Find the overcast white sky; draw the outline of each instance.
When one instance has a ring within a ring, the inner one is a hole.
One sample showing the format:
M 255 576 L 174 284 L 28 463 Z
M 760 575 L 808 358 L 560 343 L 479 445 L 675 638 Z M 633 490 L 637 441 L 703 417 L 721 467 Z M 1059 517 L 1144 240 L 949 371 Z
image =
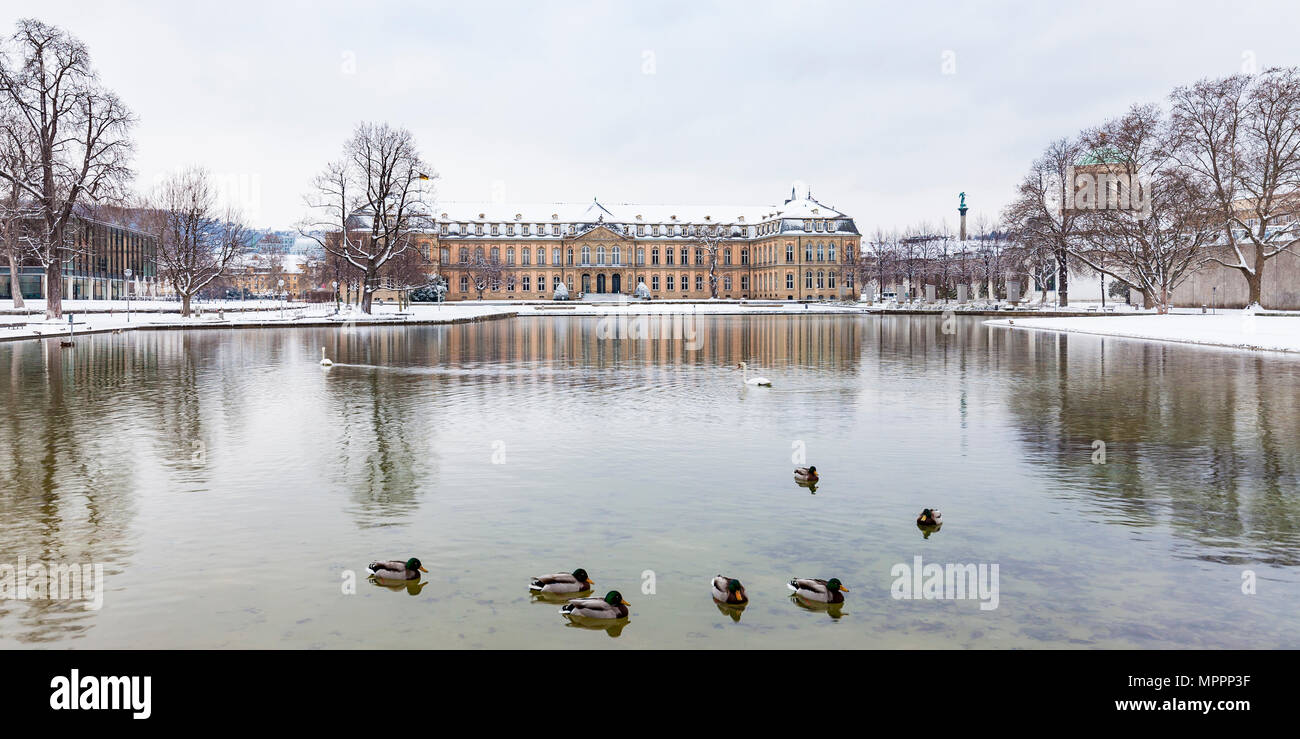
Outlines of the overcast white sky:
M 855 215 L 863 232 L 922 220 L 956 222 L 957 192 L 966 190 L 973 214 L 995 214 L 1044 143 L 1121 113 L 1132 102 L 1161 101 L 1174 85 L 1241 71 L 1244 60 L 1262 67 L 1300 64 L 1300 2 L 1043 2 L 1021 3 L 599 2 L 443 3 L 421 2 L 149 2 L 0 0 L 5 33 L 24 14 L 62 25 L 87 42 L 105 83 L 117 90 L 139 116 L 137 168 L 142 187 L 179 165 L 203 164 L 254 200 L 245 205 L 259 227 L 289 228 L 298 221 L 309 179 L 333 157 L 357 120 L 382 120 L 411 128 L 438 174 L 437 193 L 443 200 L 580 201 L 761 205 L 781 202 L 795 179 L 806 181 L 818 199 Z M 943 73 L 948 50 L 956 73 Z

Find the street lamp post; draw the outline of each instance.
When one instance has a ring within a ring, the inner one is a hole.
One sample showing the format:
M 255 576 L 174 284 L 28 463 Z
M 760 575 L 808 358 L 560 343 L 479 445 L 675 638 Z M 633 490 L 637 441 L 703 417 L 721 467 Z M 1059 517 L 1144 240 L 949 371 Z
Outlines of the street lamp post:
M 130 318 L 131 294 L 132 290 L 131 279 L 133 272 L 130 268 L 127 268 L 123 271 L 126 278 L 126 287 L 127 295 L 126 293 L 127 307 L 127 322 L 130 323 Z
M 336 309 L 335 314 L 337 315 L 341 310 L 340 298 L 338 290 L 339 284 L 337 280 L 332 282 L 333 291 L 336 304 Z
M 286 296 L 284 290 L 285 281 L 282 279 L 278 280 L 278 284 L 281 300 L 281 316 L 283 319 L 284 315 Z

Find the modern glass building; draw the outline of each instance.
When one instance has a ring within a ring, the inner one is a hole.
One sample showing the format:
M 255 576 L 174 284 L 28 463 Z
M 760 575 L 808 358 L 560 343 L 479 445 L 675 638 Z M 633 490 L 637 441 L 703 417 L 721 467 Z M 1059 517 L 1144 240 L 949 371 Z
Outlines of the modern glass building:
M 72 227 L 74 245 L 63 267 L 63 299 L 82 300 L 123 299 L 129 292 L 132 297 L 150 297 L 158 295 L 157 243 L 153 236 L 132 228 L 86 219 L 77 219 Z M 25 299 L 43 299 L 46 295 L 46 272 L 37 260 L 29 258 L 20 263 L 17 282 Z M 10 268 L 7 259 L 0 259 L 0 299 L 12 299 Z M 129 286 L 125 272 L 128 268 L 132 273 Z

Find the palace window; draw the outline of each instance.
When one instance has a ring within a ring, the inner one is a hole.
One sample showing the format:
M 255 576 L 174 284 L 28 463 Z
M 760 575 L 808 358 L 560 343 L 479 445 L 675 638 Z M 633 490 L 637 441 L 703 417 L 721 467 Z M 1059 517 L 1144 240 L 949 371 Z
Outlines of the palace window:
M 786 273 L 786 290 L 794 290 L 794 273 Z
M 793 243 L 787 243 L 786 248 L 786 262 L 790 263 L 794 261 L 794 247 Z
M 515 235 L 515 224 L 506 224 L 506 235 L 512 236 Z
M 817 261 L 825 261 L 825 246 L 823 242 L 818 242 L 817 247 Z
M 810 270 L 806 272 L 805 281 L 805 289 L 813 289 L 813 272 Z
M 671 265 L 674 261 L 674 251 L 671 247 L 667 247 L 664 251 L 665 260 L 663 264 Z
M 483 236 L 483 224 L 476 224 L 475 231 L 476 235 Z
M 645 262 L 645 252 L 644 248 L 636 248 L 636 266 L 644 266 Z
M 604 265 L 606 262 L 606 251 L 604 246 L 598 246 L 596 252 L 597 259 L 596 264 L 600 265 Z
M 571 246 L 567 250 L 567 264 L 571 267 L 574 263 L 574 250 Z
M 732 289 L 732 278 L 730 274 L 723 276 L 723 288 L 728 291 Z
M 500 248 L 495 246 L 491 248 L 491 262 L 494 264 L 500 264 Z
M 813 259 L 813 244 L 810 242 L 805 244 L 805 249 L 804 262 L 811 262 Z
M 552 249 L 552 266 L 561 266 L 561 261 L 562 257 L 560 248 L 556 247 Z
M 660 256 L 658 248 L 652 248 L 651 253 L 651 265 L 658 265 L 660 262 Z
M 746 248 L 742 248 L 740 252 L 742 265 L 749 265 L 749 250 Z
M 521 266 L 531 266 L 531 250 L 528 246 L 521 249 Z
M 852 271 L 847 271 L 845 275 L 845 284 L 846 288 L 852 290 L 854 286 L 854 275 Z
M 827 287 L 831 289 L 836 288 L 836 273 L 833 271 L 827 273 Z
M 728 265 L 728 266 L 732 264 L 732 253 L 730 248 L 726 248 L 723 253 L 724 257 L 724 265 Z
M 506 280 L 506 287 L 507 291 L 512 292 L 515 290 L 516 285 L 516 281 L 514 276 L 509 276 Z
M 695 281 L 695 289 L 698 291 L 702 291 L 704 288 L 704 280 L 703 275 L 697 274 Z
M 825 272 L 818 270 L 816 280 L 816 285 L 817 289 L 821 289 L 825 287 Z
M 450 263 L 450 247 L 440 247 L 440 263 L 445 264 Z
M 522 236 L 531 236 L 531 224 L 522 224 L 521 229 L 522 227 Z
M 475 260 L 484 260 L 484 250 L 481 246 L 475 248 Z
M 659 225 L 652 225 L 652 236 L 660 236 L 660 229 Z
M 512 266 L 515 264 L 515 251 L 514 247 L 508 247 L 506 251 L 506 264 Z
M 828 245 L 828 261 L 835 262 L 836 260 L 836 246 L 834 242 L 830 242 Z
M 666 289 L 671 292 L 674 288 L 674 275 L 668 274 L 666 277 Z
M 622 258 L 621 247 L 616 246 L 612 248 L 612 265 L 622 265 Z
M 695 264 L 698 266 L 702 266 L 704 263 L 704 251 L 696 248 L 695 253 Z
M 466 246 L 459 249 L 458 256 L 458 260 L 460 264 L 467 264 L 469 261 L 469 250 Z
M 748 275 L 742 275 L 740 281 L 741 290 L 749 290 L 749 279 Z
M 688 264 L 688 250 L 685 246 L 680 249 L 680 264 L 684 265 Z
M 468 291 L 468 283 L 469 285 L 468 276 L 462 275 L 459 280 L 459 284 L 460 292 L 464 293 Z
M 526 274 L 521 277 L 521 285 L 522 291 L 526 292 L 530 290 L 531 286 L 531 276 Z
M 656 274 L 652 276 L 652 281 L 651 288 L 654 290 L 659 290 L 660 282 L 660 276 Z

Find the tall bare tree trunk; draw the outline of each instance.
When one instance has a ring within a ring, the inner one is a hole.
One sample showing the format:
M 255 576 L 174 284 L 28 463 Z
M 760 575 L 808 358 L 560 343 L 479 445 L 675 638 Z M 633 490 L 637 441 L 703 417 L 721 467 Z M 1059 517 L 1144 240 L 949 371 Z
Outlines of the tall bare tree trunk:
M 45 315 L 47 320 L 54 320 L 61 319 L 63 315 L 62 301 L 63 297 L 62 270 L 62 258 L 55 257 L 46 269 L 46 308 Z
M 19 276 L 19 263 L 14 246 L 11 242 L 7 247 L 7 254 L 9 263 L 11 292 L 13 301 L 13 307 L 16 309 L 23 309 L 25 305 L 22 294 Z
M 192 295 L 188 294 L 182 294 L 182 309 L 181 311 L 182 317 L 189 317 L 191 312 L 191 305 Z

